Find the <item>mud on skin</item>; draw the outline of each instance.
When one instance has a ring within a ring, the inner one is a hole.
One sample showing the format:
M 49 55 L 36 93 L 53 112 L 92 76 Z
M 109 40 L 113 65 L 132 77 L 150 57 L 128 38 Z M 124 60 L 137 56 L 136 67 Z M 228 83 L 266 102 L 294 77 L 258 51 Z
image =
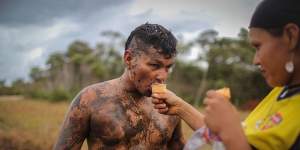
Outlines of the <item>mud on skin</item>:
M 66 117 L 59 140 L 54 149 L 80 149 L 81 145 L 86 137 L 87 139 L 89 149 L 172 149 L 182 149 L 183 145 L 183 139 L 178 118 L 162 115 L 155 111 L 149 98 L 142 97 L 142 99 L 137 100 L 133 96 L 134 100 L 131 99 L 130 95 L 124 95 L 121 91 L 111 89 L 116 89 L 117 85 L 116 81 L 113 80 L 99 84 L 96 84 L 87 88 L 80 93 L 74 100 Z

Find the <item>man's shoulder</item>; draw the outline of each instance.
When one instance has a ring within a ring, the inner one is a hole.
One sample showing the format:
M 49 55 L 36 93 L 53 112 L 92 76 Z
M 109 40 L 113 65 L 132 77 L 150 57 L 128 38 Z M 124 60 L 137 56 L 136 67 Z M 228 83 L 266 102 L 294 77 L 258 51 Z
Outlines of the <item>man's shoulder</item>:
M 97 94 L 105 94 L 107 91 L 112 90 L 113 86 L 114 88 L 114 80 L 107 80 L 109 81 L 105 81 L 93 84 L 86 87 L 83 90 L 82 89 L 80 93 L 81 95 L 86 94 L 92 92 L 97 92 Z
M 115 86 L 114 84 L 114 80 L 110 80 L 102 82 L 101 82 L 90 85 L 81 90 L 80 95 L 79 93 L 81 101 L 86 103 L 87 104 L 94 103 L 92 102 L 98 101 L 102 101 L 102 99 L 106 98 L 106 97 L 114 95 L 115 92 L 113 90 Z

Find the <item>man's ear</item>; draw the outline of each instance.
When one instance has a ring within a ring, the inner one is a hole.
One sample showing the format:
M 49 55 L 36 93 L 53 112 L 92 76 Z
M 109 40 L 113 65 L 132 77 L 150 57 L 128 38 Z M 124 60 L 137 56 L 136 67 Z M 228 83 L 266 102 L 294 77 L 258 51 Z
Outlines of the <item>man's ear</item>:
M 126 66 L 126 67 L 130 68 L 132 59 L 133 59 L 132 49 L 126 49 L 124 53 L 123 60 L 124 58 L 124 62 Z
M 297 25 L 293 23 L 288 23 L 286 26 L 285 24 L 284 31 L 285 32 L 287 36 L 289 41 L 289 45 L 288 45 L 290 50 L 295 50 L 293 49 L 297 48 L 299 40 L 299 35 L 300 33 L 298 25 Z

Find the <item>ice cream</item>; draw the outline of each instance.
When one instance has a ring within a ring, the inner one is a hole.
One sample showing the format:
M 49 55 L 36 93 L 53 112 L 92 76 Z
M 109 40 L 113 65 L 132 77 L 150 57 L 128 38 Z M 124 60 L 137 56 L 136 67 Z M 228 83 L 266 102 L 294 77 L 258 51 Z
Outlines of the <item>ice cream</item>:
M 151 85 L 152 89 L 152 93 L 164 93 L 166 90 L 166 84 L 163 84 L 155 83 Z
M 217 92 L 223 95 L 227 98 L 230 99 L 231 97 L 230 89 L 226 87 L 223 88 L 216 91 Z

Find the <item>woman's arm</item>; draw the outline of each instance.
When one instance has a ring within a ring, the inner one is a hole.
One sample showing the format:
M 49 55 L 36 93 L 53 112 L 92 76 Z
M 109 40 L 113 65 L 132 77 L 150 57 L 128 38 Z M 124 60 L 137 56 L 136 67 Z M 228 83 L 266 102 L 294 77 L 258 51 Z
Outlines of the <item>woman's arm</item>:
M 201 113 L 191 105 L 186 102 L 172 92 L 168 90 L 165 91 L 167 92 L 162 93 L 158 93 L 152 94 L 153 99 L 152 100 L 154 106 L 159 112 L 163 114 L 176 115 L 180 117 L 182 119 L 194 130 L 198 129 L 204 125 L 204 115 Z
M 185 121 L 191 128 L 195 130 L 205 125 L 213 132 L 220 136 L 227 150 L 251 150 L 251 147 L 248 143 L 242 127 L 240 122 L 240 118 L 238 113 L 234 107 L 227 98 L 223 95 L 215 91 L 211 91 L 207 92 L 207 96 L 204 101 L 205 106 L 205 116 L 192 106 L 170 91 L 167 90 L 165 93 L 158 93 L 152 94 L 153 99 L 152 100 L 154 106 L 159 112 L 163 114 L 176 115 Z

